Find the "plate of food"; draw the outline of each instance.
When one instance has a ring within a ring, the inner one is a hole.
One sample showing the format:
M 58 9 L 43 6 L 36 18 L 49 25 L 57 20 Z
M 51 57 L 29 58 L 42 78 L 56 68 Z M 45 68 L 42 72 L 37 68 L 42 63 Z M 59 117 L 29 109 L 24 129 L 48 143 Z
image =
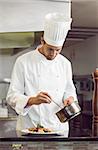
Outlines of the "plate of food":
M 60 131 L 55 131 L 49 128 L 46 128 L 42 126 L 38 125 L 37 127 L 34 127 L 21 130 L 22 134 L 25 135 L 62 135 L 64 134 Z

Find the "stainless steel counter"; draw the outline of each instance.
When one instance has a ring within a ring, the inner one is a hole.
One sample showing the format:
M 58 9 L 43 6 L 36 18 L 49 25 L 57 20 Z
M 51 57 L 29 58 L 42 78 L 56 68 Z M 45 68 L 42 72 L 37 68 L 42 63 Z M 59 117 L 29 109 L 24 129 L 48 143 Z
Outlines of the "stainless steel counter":
M 33 150 L 98 150 L 98 137 L 75 137 L 65 138 L 64 136 L 52 135 L 23 135 L 20 131 L 16 131 L 15 129 L 16 125 L 16 119 L 15 121 L 12 117 L 11 119 L 13 119 L 12 121 L 8 120 L 10 119 L 9 117 L 7 121 L 3 120 L 0 120 L 1 123 L 2 121 L 3 127 L 0 126 L 1 127 L 0 134 L 0 150 Z
M 15 130 L 16 126 L 16 117 L 13 117 L 9 118 L 0 118 L 0 150 L 35 150 L 98 150 L 98 137 L 73 137 L 65 138 L 64 136 L 56 135 L 24 135 L 19 131 L 17 131 Z
M 31 135 L 22 136 L 20 132 L 16 132 L 15 130 L 12 131 L 4 133 L 6 132 L 4 132 L 3 136 L 0 136 L 0 150 L 34 150 L 32 149 L 37 150 L 98 150 L 98 138 L 93 137 L 93 138 L 85 137 L 79 138 L 81 137 L 73 138 L 66 138 L 62 136 L 39 136 L 35 135 L 29 136 Z

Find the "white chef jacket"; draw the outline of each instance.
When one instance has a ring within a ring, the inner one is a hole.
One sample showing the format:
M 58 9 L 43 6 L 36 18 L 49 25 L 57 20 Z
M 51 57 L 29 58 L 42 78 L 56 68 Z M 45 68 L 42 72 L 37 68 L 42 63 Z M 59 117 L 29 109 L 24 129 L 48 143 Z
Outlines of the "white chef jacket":
M 21 130 L 26 128 L 33 127 L 38 124 L 40 124 L 45 127 L 54 129 L 55 130 L 61 130 L 65 132 L 65 136 L 68 136 L 69 127 L 68 126 L 68 122 L 64 123 L 61 123 L 55 113 L 61 109 L 53 102 L 49 104 L 44 103 L 39 105 L 33 105 L 29 107 L 25 107 L 30 97 L 35 96 L 40 92 L 47 92 L 52 98 L 52 99 L 62 107 L 63 107 L 63 100 L 69 97 L 69 96 L 73 96 L 75 101 L 76 100 L 77 100 L 76 92 L 72 79 L 72 75 L 71 64 L 68 59 L 63 56 L 60 54 L 57 55 L 55 59 L 51 60 L 47 60 L 45 56 L 40 53 L 37 48 L 36 50 L 33 50 L 23 55 L 18 57 L 14 66 L 12 74 L 11 83 L 8 91 L 7 98 L 7 102 L 14 108 L 18 115 L 17 126 L 17 130 Z

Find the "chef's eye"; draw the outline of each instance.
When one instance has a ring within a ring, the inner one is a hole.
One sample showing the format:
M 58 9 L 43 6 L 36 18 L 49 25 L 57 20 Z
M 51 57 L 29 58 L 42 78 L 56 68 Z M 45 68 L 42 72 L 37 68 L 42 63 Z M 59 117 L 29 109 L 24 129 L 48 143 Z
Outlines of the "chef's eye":
M 58 51 L 60 51 L 60 49 L 55 50 Z
M 57 52 L 61 50 L 59 49 L 55 49 L 57 50 L 50 48 L 47 49 L 50 51 L 57 51 Z
M 53 49 L 52 48 L 48 48 L 49 51 L 53 51 Z

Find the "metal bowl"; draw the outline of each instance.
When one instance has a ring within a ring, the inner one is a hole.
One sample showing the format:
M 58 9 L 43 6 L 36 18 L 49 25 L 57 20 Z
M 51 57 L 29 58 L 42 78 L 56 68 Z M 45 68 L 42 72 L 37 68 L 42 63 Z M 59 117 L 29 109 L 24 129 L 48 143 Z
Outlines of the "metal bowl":
M 62 123 L 67 121 L 70 120 L 75 117 L 81 113 L 81 109 L 78 103 L 76 102 L 71 103 L 70 105 L 66 106 L 62 109 L 56 113 L 56 114 L 59 119 L 61 123 L 62 121 Z

